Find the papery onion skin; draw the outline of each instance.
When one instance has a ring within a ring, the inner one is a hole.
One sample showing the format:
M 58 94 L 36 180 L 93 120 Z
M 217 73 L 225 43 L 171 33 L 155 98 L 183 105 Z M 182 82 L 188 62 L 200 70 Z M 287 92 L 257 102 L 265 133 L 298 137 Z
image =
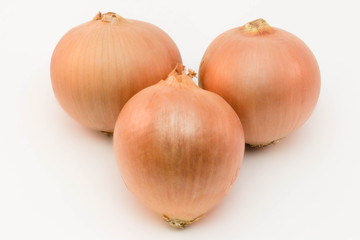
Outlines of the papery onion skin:
M 255 146 L 264 146 L 286 136 L 300 127 L 309 118 L 315 107 L 320 93 L 320 71 L 316 59 L 308 47 L 298 38 L 290 33 L 275 27 L 271 27 L 262 19 L 258 19 L 241 27 L 232 29 L 220 35 L 210 44 L 203 57 L 199 71 L 199 84 L 202 88 L 216 93 L 223 97 L 234 109 L 238 114 L 243 125 L 246 143 Z
M 178 62 L 182 62 L 178 48 L 171 38 L 163 31 L 154 25 L 144 22 L 124 18 L 112 12 L 104 14 L 100 13 L 91 21 L 75 27 L 65 34 L 56 47 L 53 53 L 51 63 L 51 77 L 53 89 L 56 97 L 63 109 L 73 118 L 83 125 L 96 130 L 107 132 L 113 132 L 117 117 L 124 104 L 136 93 L 146 87 L 151 86 L 167 76 Z
M 196 86 L 191 77 L 181 73 L 172 72 L 166 80 L 141 91 L 128 101 L 119 115 L 114 133 L 114 147 L 120 172 L 127 187 L 141 202 L 162 216 L 172 226 L 181 228 L 196 220 L 220 202 L 229 191 L 236 178 L 241 165 L 244 152 L 244 136 L 240 120 L 235 112 L 228 103 L 219 96 Z

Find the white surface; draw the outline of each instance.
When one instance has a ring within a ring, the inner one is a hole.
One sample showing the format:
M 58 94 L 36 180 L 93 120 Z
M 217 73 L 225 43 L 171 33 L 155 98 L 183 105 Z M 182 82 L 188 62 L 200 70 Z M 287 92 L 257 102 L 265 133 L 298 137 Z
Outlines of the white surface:
M 0 239 L 127 239 L 329 239 L 353 240 L 360 239 L 360 163 L 359 150 L 360 118 L 360 62 L 358 0 L 330 1 L 268 1 L 264 0 L 204 1 L 54 1 L 5 1 L 0 6 L 0 64 L 1 68 L 0 107 L 1 111 L 0 164 Z M 161 218 L 139 204 L 126 189 L 116 167 L 111 138 L 84 128 L 69 118 L 57 103 L 52 92 L 49 74 L 50 57 L 56 44 L 63 34 L 71 28 L 91 19 L 98 12 L 114 11 L 125 17 L 148 21 L 162 28 L 173 38 L 182 53 L 184 64 L 197 70 L 203 53 L 211 41 L 222 32 L 260 17 L 264 18 L 272 25 L 290 31 L 305 41 L 313 51 L 319 63 L 322 75 L 321 95 L 317 107 L 309 121 L 298 131 L 279 143 L 259 151 L 246 151 L 240 174 L 232 190 L 222 203 L 204 218 L 183 231 L 178 231 L 167 226 Z

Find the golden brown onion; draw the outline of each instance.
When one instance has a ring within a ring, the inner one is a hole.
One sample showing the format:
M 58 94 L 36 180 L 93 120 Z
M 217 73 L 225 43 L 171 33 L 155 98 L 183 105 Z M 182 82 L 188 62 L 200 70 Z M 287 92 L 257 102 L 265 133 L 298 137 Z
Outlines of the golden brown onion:
M 196 220 L 220 202 L 229 191 L 237 176 L 242 161 L 244 150 L 244 139 L 242 127 L 239 118 L 229 104 L 219 96 L 215 94 L 200 88 L 192 81 L 193 71 L 187 75 L 180 63 L 166 80 L 141 91 L 128 101 L 121 112 L 117 121 L 114 133 L 114 146 L 118 164 L 123 179 L 128 189 L 144 204 L 162 216 L 170 225 L 181 228 Z
M 123 18 L 112 12 L 103 14 L 99 13 L 93 20 L 72 29 L 64 35 L 54 50 L 51 62 L 51 77 L 54 92 L 59 103 L 70 116 L 85 126 L 99 131 L 112 132 L 118 115 L 124 104 L 136 93 L 142 89 L 156 83 L 167 76 L 177 63 L 182 61 L 178 49 L 173 41 L 164 31 L 149 23 Z
M 283 30 L 269 26 L 263 19 L 258 19 L 242 27 L 229 30 L 219 36 L 210 44 L 203 57 L 199 72 L 199 83 L 202 88 L 216 93 L 223 97 L 235 110 L 240 118 L 244 128 L 245 142 L 255 146 L 263 146 L 282 138 L 300 127 L 310 116 L 318 100 L 320 89 L 320 72 L 316 59 L 308 47 L 297 37 Z

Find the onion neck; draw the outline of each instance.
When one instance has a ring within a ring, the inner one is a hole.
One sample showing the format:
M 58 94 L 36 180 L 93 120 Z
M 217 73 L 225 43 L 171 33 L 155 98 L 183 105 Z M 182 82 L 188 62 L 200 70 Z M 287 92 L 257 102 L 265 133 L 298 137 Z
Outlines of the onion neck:
M 96 21 L 101 21 L 107 23 L 117 23 L 126 22 L 126 19 L 117 14 L 113 12 L 108 12 L 103 14 L 100 12 L 92 19 Z
M 199 87 L 194 83 L 193 78 L 194 77 L 196 77 L 196 72 L 190 69 L 189 69 L 187 74 L 185 68 L 184 64 L 178 63 L 173 70 L 168 76 L 166 80 L 165 81 L 167 85 L 181 87 Z
M 250 34 L 259 35 L 270 33 L 274 30 L 273 29 L 265 20 L 260 18 L 261 19 L 259 19 L 249 22 L 243 26 L 244 31 Z

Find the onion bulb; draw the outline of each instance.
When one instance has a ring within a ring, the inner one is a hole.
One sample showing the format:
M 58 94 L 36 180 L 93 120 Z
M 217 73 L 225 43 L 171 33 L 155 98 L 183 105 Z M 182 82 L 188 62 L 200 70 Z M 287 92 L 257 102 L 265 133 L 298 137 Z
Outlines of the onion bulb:
M 126 102 L 136 93 L 144 88 L 154 84 L 168 75 L 178 62 L 182 61 L 178 48 L 172 40 L 165 32 L 153 25 L 145 22 L 123 18 L 117 14 L 109 12 L 104 14 L 99 13 L 93 20 L 78 26 L 72 29 L 62 37 L 54 50 L 51 61 L 51 77 L 53 89 L 56 97 L 63 109 L 73 118 L 83 125 L 96 130 L 107 132 L 112 132 L 119 113 Z
M 255 146 L 263 146 L 285 137 L 305 123 L 313 111 L 318 100 L 320 89 L 320 72 L 316 59 L 310 50 L 300 39 L 286 31 L 270 26 L 262 19 L 258 19 L 243 26 L 229 30 L 219 36 L 210 44 L 203 57 L 199 71 L 199 83 L 202 88 L 216 93 L 223 97 L 234 109 L 240 118 L 244 128 L 245 138 L 246 143 Z
M 114 147 L 120 172 L 127 187 L 141 202 L 162 216 L 172 226 L 181 228 L 195 221 L 220 202 L 229 191 L 236 178 L 241 165 L 245 146 L 242 125 L 236 113 L 227 102 L 217 95 L 199 88 L 193 81 L 194 71 L 190 71 L 187 75 L 183 67 L 180 63 L 167 78 L 152 86 L 141 91 L 128 101 L 119 115 L 114 132 Z

